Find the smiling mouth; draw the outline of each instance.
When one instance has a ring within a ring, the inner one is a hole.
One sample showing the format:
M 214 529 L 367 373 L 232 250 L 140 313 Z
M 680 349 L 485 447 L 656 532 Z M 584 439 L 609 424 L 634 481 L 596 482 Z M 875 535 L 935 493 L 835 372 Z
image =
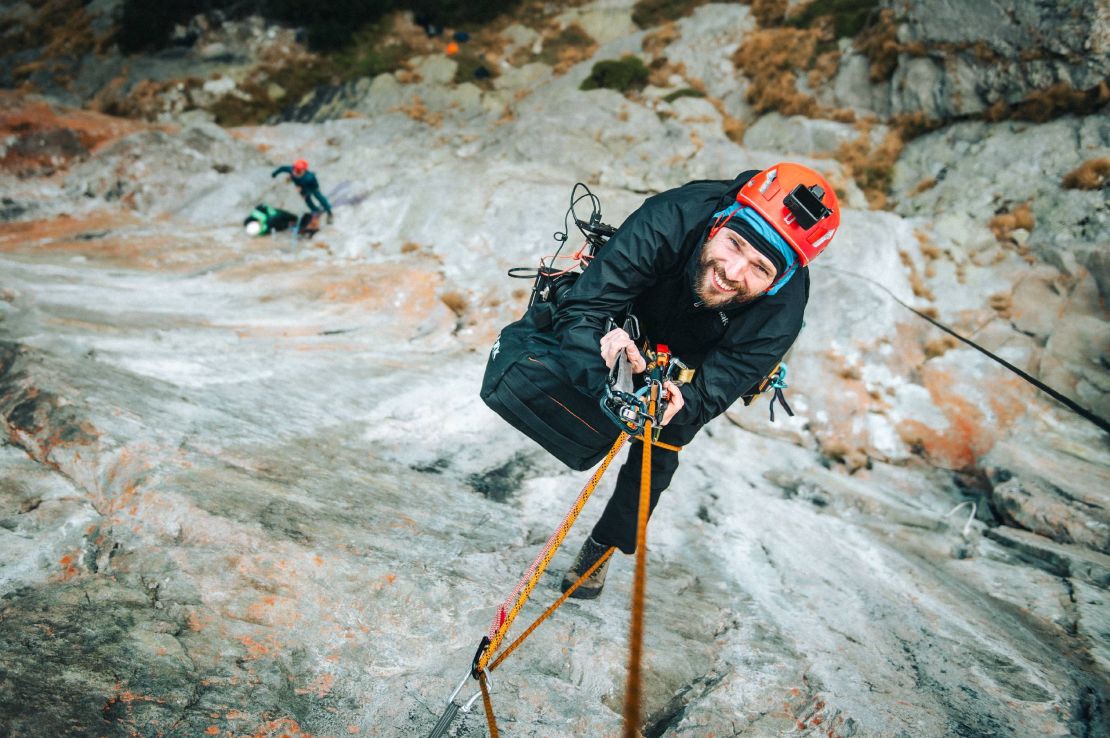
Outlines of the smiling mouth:
M 711 269 L 710 273 L 713 284 L 715 288 L 722 292 L 731 293 L 735 293 L 738 288 L 729 287 L 720 277 L 715 269 Z

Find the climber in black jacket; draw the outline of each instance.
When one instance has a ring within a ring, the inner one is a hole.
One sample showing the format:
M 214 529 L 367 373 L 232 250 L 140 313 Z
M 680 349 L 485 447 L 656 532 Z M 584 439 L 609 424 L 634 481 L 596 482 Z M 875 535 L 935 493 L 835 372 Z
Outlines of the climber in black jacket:
M 552 323 L 570 379 L 587 395 L 601 397 L 612 365 L 623 350 L 635 373 L 647 364 L 634 341 L 621 328 L 606 332 L 607 319 L 633 312 L 651 345 L 662 343 L 696 371 L 693 381 L 680 387 L 666 383 L 667 404 L 660 441 L 681 447 L 690 441 L 703 425 L 755 389 L 779 363 L 800 332 L 809 290 L 808 262 L 829 244 L 840 223 L 837 195 L 819 173 L 798 164 L 782 163 L 761 172 L 747 171 L 733 181 L 697 181 L 650 198 L 626 220 L 560 302 Z M 642 445 L 635 442 L 620 472 L 614 493 L 563 582 L 564 591 L 612 545 L 629 554 L 635 551 Z M 658 448 L 651 456 L 651 509 L 677 469 L 679 453 Z M 608 561 L 573 594 L 580 598 L 597 597 L 603 585 Z

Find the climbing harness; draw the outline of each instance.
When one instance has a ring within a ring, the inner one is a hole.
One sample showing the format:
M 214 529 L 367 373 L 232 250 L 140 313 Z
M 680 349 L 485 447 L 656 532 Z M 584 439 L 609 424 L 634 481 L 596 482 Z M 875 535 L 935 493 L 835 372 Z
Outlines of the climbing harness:
M 490 673 L 501 665 L 539 625 L 558 609 L 612 554 L 614 549 L 610 548 L 508 647 L 497 653 L 506 635 L 615 456 L 629 438 L 644 444 L 637 535 L 636 573 L 634 578 L 631 614 L 629 672 L 624 715 L 624 736 L 637 736 L 640 717 L 643 622 L 643 604 L 646 581 L 646 529 L 650 504 L 651 448 L 655 446 L 678 452 L 680 447 L 658 442 L 658 427 L 666 408 L 664 380 L 680 384 L 690 371 L 661 344 L 650 355 L 644 387 L 636 394 L 615 390 L 616 403 L 610 416 L 622 431 L 564 517 L 512 591 L 495 612 L 487 634 L 481 639 L 467 672 L 450 697 L 429 738 L 442 738 L 459 712 L 468 713 L 481 696 L 491 735 L 495 738 L 499 735 L 492 706 Z M 479 690 L 466 700 L 457 700 L 470 678 L 479 681 Z
M 1110 432 L 1110 421 L 1099 416 L 1012 364 L 971 340 L 961 335 L 951 328 L 901 300 L 890 289 L 878 282 L 865 276 L 838 267 L 828 266 L 834 271 L 866 281 L 884 291 L 899 304 L 933 325 L 980 352 L 1047 394 L 1070 410 L 1107 432 Z

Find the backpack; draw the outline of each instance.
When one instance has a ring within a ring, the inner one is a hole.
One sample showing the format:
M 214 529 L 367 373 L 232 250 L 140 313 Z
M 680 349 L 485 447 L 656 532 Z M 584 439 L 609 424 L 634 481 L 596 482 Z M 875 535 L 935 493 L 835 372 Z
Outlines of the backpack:
M 561 366 L 561 348 L 553 332 L 536 326 L 535 317 L 547 309 L 547 304 L 537 303 L 519 320 L 505 327 L 492 347 L 483 380 L 480 396 L 487 405 L 506 421 L 533 440 L 571 469 L 583 471 L 595 466 L 608 452 L 622 431 L 601 409 L 600 398 L 588 396 L 577 389 Z

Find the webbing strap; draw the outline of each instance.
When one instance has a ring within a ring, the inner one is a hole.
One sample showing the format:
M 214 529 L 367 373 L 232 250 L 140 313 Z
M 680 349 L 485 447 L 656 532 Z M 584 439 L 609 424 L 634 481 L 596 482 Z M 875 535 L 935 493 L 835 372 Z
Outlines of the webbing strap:
M 623 738 L 638 738 L 641 707 L 641 663 L 642 659 L 644 598 L 646 586 L 646 539 L 650 500 L 651 457 L 652 443 L 643 443 L 637 526 L 636 568 L 633 583 L 629 645 L 629 671 L 624 710 Z M 649 404 L 649 416 L 653 416 L 658 398 L 658 386 L 653 384 Z M 644 439 L 651 439 L 651 419 L 645 422 Z
M 621 433 L 602 462 L 583 489 L 562 522 L 552 534 L 543 548 L 513 592 L 499 608 L 490 627 L 490 643 L 481 656 L 476 668 L 480 671 L 486 668 L 493 654 L 499 647 L 512 623 L 518 615 L 560 545 L 563 541 L 609 465 L 629 436 L 625 433 Z

